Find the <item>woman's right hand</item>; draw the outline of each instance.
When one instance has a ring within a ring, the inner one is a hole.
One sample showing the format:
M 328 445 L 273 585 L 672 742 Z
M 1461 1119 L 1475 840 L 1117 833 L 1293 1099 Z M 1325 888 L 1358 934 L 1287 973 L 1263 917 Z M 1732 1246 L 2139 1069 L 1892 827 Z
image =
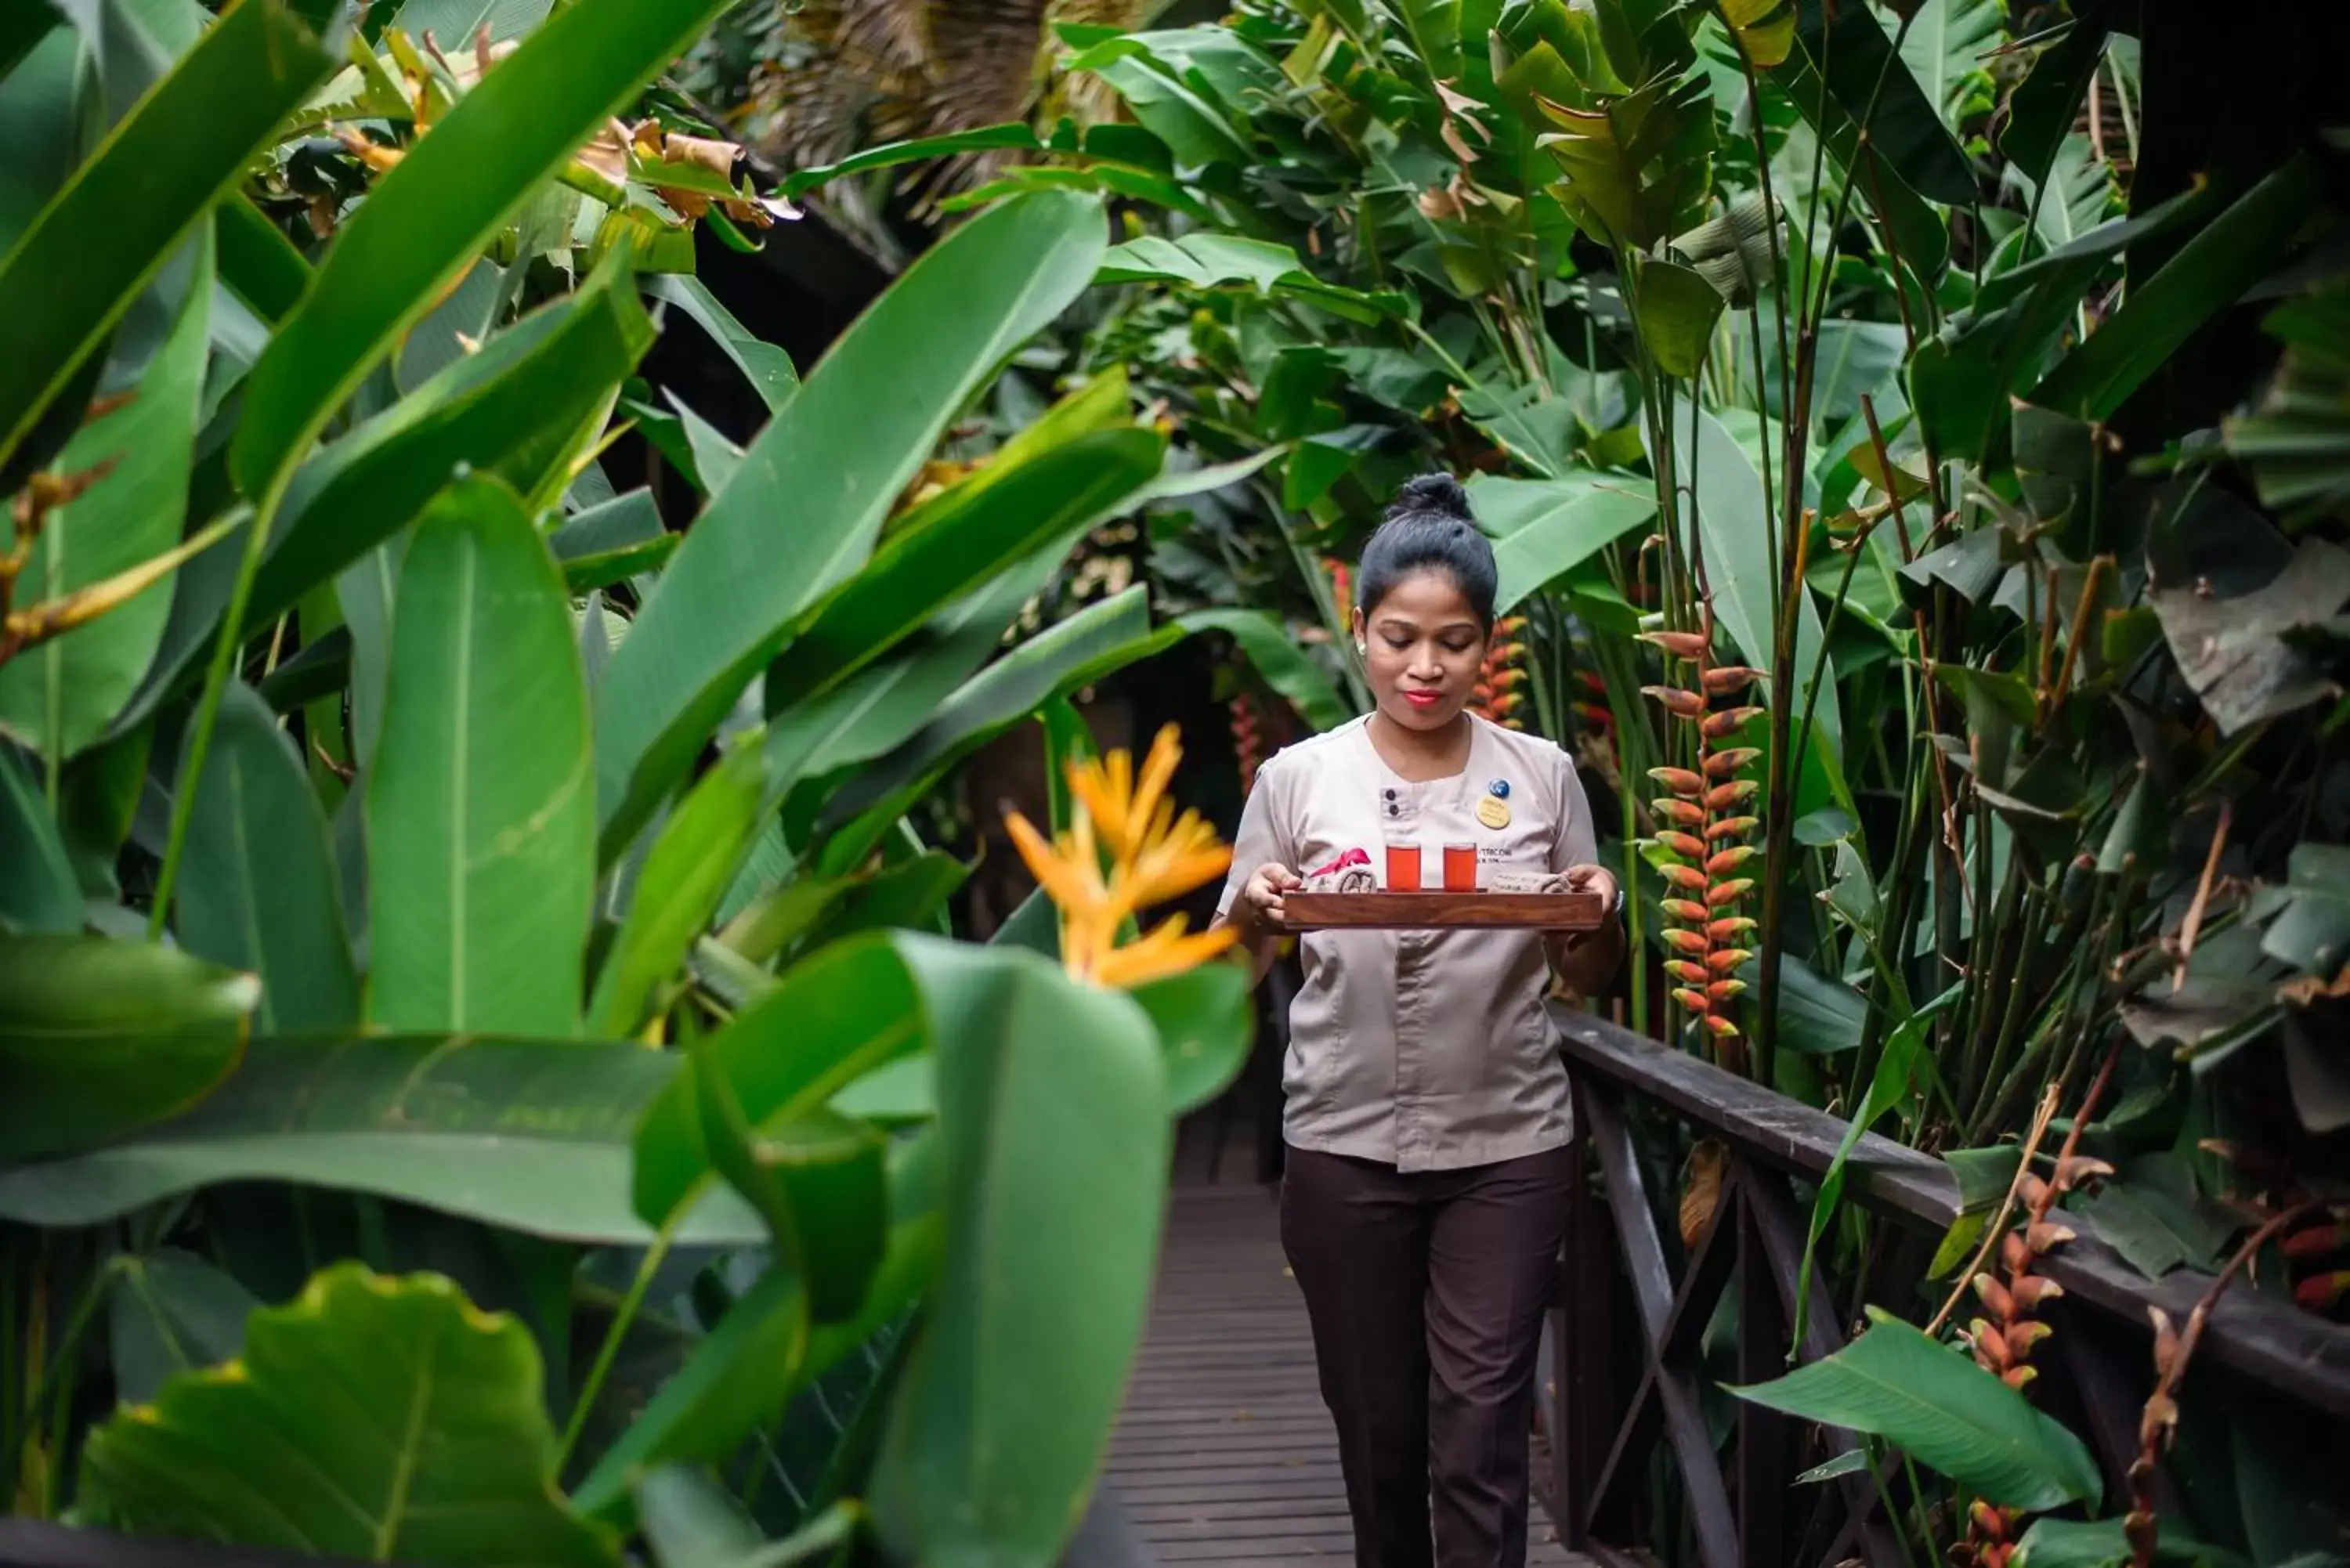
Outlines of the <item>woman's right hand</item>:
M 1248 925 L 1261 931 L 1279 930 L 1285 923 L 1283 899 L 1286 892 L 1303 886 L 1303 879 L 1293 870 L 1278 864 L 1268 863 L 1256 868 L 1244 885 L 1236 902 L 1236 912 L 1241 913 Z

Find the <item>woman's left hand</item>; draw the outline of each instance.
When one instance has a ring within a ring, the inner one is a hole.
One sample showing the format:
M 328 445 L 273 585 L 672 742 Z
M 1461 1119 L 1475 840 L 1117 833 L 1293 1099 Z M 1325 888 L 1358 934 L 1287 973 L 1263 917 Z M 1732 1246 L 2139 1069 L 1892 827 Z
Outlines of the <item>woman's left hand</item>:
M 1610 871 L 1597 865 L 1581 863 L 1551 878 L 1551 890 L 1595 895 L 1604 899 L 1605 917 L 1594 929 L 1555 932 L 1546 942 L 1552 968 L 1571 991 L 1588 997 L 1606 988 L 1621 961 L 1624 938 L 1617 906 L 1620 884 Z
M 1609 912 L 1613 917 L 1620 886 L 1612 873 L 1601 866 L 1591 864 L 1573 866 L 1552 881 L 1556 890 L 1573 893 L 1593 893 L 1602 897 Z

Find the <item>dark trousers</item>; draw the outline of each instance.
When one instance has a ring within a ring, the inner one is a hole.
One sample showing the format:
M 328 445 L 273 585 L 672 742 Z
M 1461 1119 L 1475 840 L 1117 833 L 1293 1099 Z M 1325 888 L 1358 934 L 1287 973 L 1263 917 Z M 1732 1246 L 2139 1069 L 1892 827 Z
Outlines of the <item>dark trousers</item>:
M 1336 1424 L 1360 1568 L 1523 1568 L 1527 1550 L 1530 1420 L 1541 1324 L 1557 1268 L 1571 1158 L 1565 1149 L 1455 1171 L 1400 1173 L 1390 1165 L 1294 1148 L 1287 1150 L 1280 1210 L 1284 1250 L 1308 1304 L 1322 1391 Z

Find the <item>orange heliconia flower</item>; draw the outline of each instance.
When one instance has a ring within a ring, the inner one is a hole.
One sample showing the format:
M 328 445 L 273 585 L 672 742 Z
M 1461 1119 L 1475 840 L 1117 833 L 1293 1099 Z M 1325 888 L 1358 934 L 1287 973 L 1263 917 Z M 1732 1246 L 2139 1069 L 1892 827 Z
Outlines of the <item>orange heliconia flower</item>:
M 1188 934 L 1184 916 L 1172 916 L 1133 942 L 1119 946 L 1120 929 L 1128 918 L 1224 875 L 1232 854 L 1194 810 L 1178 811 L 1167 793 L 1182 753 L 1176 725 L 1161 729 L 1138 776 L 1128 752 L 1115 749 L 1103 760 L 1072 763 L 1067 772 L 1073 808 L 1071 828 L 1049 842 L 1018 812 L 1007 814 L 1006 826 L 1024 861 L 1061 913 L 1064 968 L 1074 978 L 1120 990 L 1184 972 L 1225 952 L 1238 936 L 1230 927 Z

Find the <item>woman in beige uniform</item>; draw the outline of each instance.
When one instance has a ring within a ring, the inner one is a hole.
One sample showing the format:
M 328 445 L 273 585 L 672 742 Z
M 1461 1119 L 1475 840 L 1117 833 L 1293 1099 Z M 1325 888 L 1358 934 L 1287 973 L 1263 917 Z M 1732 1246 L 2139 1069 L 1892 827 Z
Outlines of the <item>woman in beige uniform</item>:
M 1553 972 L 1586 995 L 1604 988 L 1622 958 L 1621 925 L 1578 936 L 1514 931 L 1325 931 L 1303 938 L 1305 982 L 1294 1004 L 1284 1075 L 1283 1242 L 1309 1308 L 1322 1390 L 1336 1426 L 1360 1568 L 1518 1568 L 1526 1557 L 1529 1420 L 1541 1321 L 1559 1251 L 1568 1173 L 1569 1104 L 1565 1069 L 1544 1000 Z M 1308 870 L 1359 848 L 1382 867 L 1387 842 L 1418 843 L 1433 885 L 1445 845 L 1476 844 L 1482 887 L 1507 872 L 1622 901 L 1614 877 L 1599 866 L 1588 804 L 1571 761 L 1555 743 L 1496 726 L 1465 711 L 1492 635 L 1497 567 L 1457 482 L 1436 474 L 1407 483 L 1360 560 L 1353 629 L 1377 704 L 1370 715 L 1285 749 L 1261 768 L 1244 811 L 1218 918 L 1238 929 L 1263 974 L 1282 931 L 1283 899 Z

